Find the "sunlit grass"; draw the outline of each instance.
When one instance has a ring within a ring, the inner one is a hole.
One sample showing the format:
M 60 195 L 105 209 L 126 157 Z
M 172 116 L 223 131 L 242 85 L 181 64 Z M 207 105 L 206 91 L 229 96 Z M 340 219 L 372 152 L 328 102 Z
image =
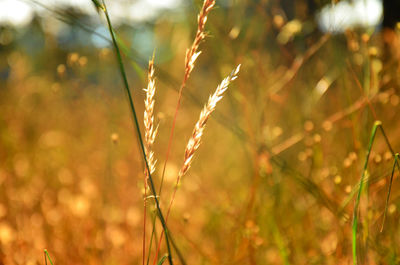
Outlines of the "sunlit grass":
M 196 36 L 196 17 L 202 1 L 187 7 L 187 17 L 172 20 L 163 15 L 143 27 L 154 36 L 156 45 L 154 61 L 156 84 L 154 119 L 159 129 L 153 148 L 157 164 L 149 190 L 145 185 L 146 154 L 140 135 L 144 135 L 143 116 L 148 58 L 136 52 L 132 39 L 137 25 L 125 25 L 115 28 L 103 2 L 95 1 L 99 12 L 95 22 L 109 27 L 109 34 L 99 33 L 109 45 L 102 48 L 73 44 L 74 33 L 91 35 L 96 27 L 70 10 L 54 10 L 54 16 L 63 19 L 67 26 L 62 37 L 53 35 L 39 23 L 32 25 L 29 31 L 6 28 L 0 32 L 0 43 L 9 43 L 0 52 L 0 245 L 0 259 L 5 265 L 43 263 L 43 248 L 46 263 L 54 263 L 95 264 L 226 264 L 397 264 L 399 260 L 397 221 L 399 217 L 398 149 L 399 113 L 398 55 L 399 31 L 391 32 L 392 43 L 382 46 L 383 34 L 362 29 L 350 30 L 343 35 L 321 34 L 307 18 L 289 21 L 280 13 L 269 14 L 267 3 L 235 3 L 228 5 L 218 4 L 209 14 L 205 31 L 208 35 L 200 44 L 201 55 L 196 59 L 196 66 L 181 90 L 187 52 Z M 200 112 L 216 85 L 239 63 L 241 67 L 239 76 L 227 91 L 210 118 L 190 169 L 176 186 L 186 147 Z M 182 97 L 178 116 L 175 112 L 180 89 Z M 170 212 L 168 210 L 175 187 L 177 191 Z M 146 211 L 148 218 L 144 229 L 143 218 Z M 166 229 L 168 242 L 161 238 Z

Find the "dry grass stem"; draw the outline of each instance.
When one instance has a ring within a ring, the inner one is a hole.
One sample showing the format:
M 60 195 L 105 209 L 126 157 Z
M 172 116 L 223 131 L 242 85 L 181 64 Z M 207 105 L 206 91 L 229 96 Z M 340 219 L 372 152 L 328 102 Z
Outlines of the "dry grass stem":
M 186 51 L 185 62 L 185 72 L 183 80 L 181 86 L 179 90 L 178 99 L 173 120 L 166 154 L 162 172 L 159 194 L 161 194 L 163 182 L 165 174 L 166 166 L 168 162 L 170 152 L 172 147 L 172 143 L 174 132 L 177 116 L 179 109 L 182 96 L 182 92 L 191 73 L 194 67 L 194 64 L 201 52 L 197 51 L 202 40 L 206 37 L 206 33 L 204 32 L 205 26 L 207 19 L 209 13 L 215 4 L 215 0 L 204 0 L 203 5 L 200 12 L 198 16 L 198 26 L 195 38 L 193 42 L 191 47 Z M 162 238 L 162 235 L 161 235 L 154 260 L 153 264 L 155 264 L 157 260 Z M 168 219 L 168 214 L 166 219 Z
M 186 174 L 190 167 L 192 162 L 195 151 L 197 150 L 201 143 L 201 138 L 203 134 L 206 124 L 211 114 L 215 109 L 216 105 L 222 98 L 224 93 L 228 88 L 230 83 L 237 78 L 237 75 L 240 69 L 240 65 L 238 65 L 218 86 L 215 92 L 210 96 L 208 101 L 201 112 L 199 119 L 195 126 L 191 137 L 188 142 L 187 146 L 185 150 L 184 161 L 183 165 L 178 174 L 177 180 L 167 212 L 165 221 L 167 222 L 169 217 L 170 211 L 172 207 L 181 178 Z M 164 232 L 162 230 L 158 245 L 156 255 L 153 264 L 155 264 L 160 247 Z
M 174 132 L 177 116 L 180 106 L 182 96 L 182 92 L 191 73 L 194 67 L 194 64 L 201 52 L 198 52 L 198 49 L 201 42 L 206 37 L 206 33 L 204 32 L 205 26 L 207 19 L 209 13 L 215 4 L 215 0 L 204 0 L 203 5 L 198 15 L 198 25 L 196 35 L 194 40 L 190 48 L 186 50 L 185 63 L 185 71 L 183 80 L 179 90 L 177 103 L 173 120 L 166 154 L 162 172 L 161 180 L 160 189 L 159 193 L 161 193 L 165 172 L 166 166 L 168 162 L 170 152 L 172 147 L 172 143 Z

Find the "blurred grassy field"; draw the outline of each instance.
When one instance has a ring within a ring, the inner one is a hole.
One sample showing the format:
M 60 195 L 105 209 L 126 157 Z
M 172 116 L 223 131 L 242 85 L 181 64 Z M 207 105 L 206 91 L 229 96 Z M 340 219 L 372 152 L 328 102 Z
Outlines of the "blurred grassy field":
M 238 64 L 242 64 L 241 71 L 212 116 L 190 171 L 182 180 L 168 223 L 172 235 L 188 264 L 352 264 L 352 214 L 374 120 L 380 120 L 394 152 L 399 151 L 400 116 L 399 55 L 400 28 L 390 31 L 355 29 L 336 35 L 322 34 L 311 17 L 300 14 L 298 20 L 287 21 L 267 2 L 239 1 L 229 6 L 219 5 L 211 12 L 206 28 L 209 35 L 199 48 L 202 52 L 185 90 L 162 194 L 160 200 L 162 210 L 166 210 L 183 157 L 185 146 L 202 107 L 221 80 Z M 47 31 L 45 19 L 37 17 L 27 28 L 0 27 L 0 263 L 5 264 L 43 264 L 43 248 L 48 250 L 55 264 L 138 264 L 142 261 L 143 183 L 143 164 L 112 46 L 98 48 L 84 38 L 92 34 L 78 23 L 68 26 L 59 33 L 69 37 L 64 39 Z M 158 188 L 177 98 L 177 91 L 183 75 L 185 51 L 190 45 L 196 29 L 196 17 L 200 3 L 195 2 L 178 15 L 166 13 L 151 22 L 139 26 L 121 25 L 116 30 L 126 46 L 124 60 L 139 118 L 143 117 L 147 61 L 155 49 L 157 85 L 155 111 L 159 129 L 154 148 L 158 164 L 153 177 Z M 390 176 L 394 160 L 379 130 L 373 146 L 367 173 L 369 188 L 361 196 L 358 252 L 360 264 L 400 264 L 400 233 L 399 229 L 400 185 L 395 174 L 384 230 L 380 232 Z M 71 17 L 71 12 L 60 12 L 66 21 L 85 22 L 85 16 Z M 149 199 L 148 216 L 155 216 L 153 203 Z M 162 228 L 157 223 L 156 229 L 158 238 Z M 151 221 L 146 234 L 151 234 Z

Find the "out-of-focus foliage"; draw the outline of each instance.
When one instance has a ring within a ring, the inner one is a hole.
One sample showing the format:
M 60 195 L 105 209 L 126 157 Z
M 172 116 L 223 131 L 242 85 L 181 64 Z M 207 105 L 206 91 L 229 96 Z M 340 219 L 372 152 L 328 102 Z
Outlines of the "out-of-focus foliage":
M 165 184 L 160 198 L 162 209 L 166 210 L 183 157 L 184 149 L 203 104 L 221 80 L 238 64 L 242 64 L 240 73 L 210 121 L 190 172 L 182 181 L 168 223 L 171 233 L 188 264 L 351 264 L 351 228 L 352 212 L 372 125 L 376 119 L 380 119 L 395 152 L 399 150 L 399 72 L 400 28 L 380 32 L 375 29 L 353 29 L 337 35 L 322 34 L 317 28 L 310 5 L 298 0 L 290 18 L 278 1 L 217 1 L 217 7 L 210 13 L 206 28 L 209 35 L 200 47 L 202 52 L 186 88 L 178 118 L 170 161 L 167 166 Z M 55 264 L 138 264 L 141 260 L 143 205 L 143 165 L 113 51 L 101 17 L 91 17 L 70 9 L 56 9 L 44 16 L 36 16 L 29 26 L 22 28 L 0 27 L 0 261 L 4 264 L 35 264 L 43 262 L 43 249 L 47 248 Z M 117 30 L 125 57 L 125 64 L 138 113 L 142 116 L 147 62 L 155 48 L 157 87 L 155 109 L 159 130 L 154 147 L 158 164 L 153 177 L 158 187 L 177 98 L 177 91 L 183 75 L 185 53 L 195 33 L 197 12 L 201 3 L 197 1 L 192 5 L 186 5 L 179 13 L 165 12 L 149 22 L 120 24 Z M 395 174 L 384 231 L 380 230 L 393 158 L 386 146 L 382 135 L 377 134 L 368 168 L 369 190 L 362 193 L 359 238 L 359 260 L 369 264 L 398 264 L 400 259 L 398 226 L 400 201 L 399 183 Z M 154 216 L 153 202 L 149 199 L 148 216 Z M 162 227 L 156 225 L 158 237 Z

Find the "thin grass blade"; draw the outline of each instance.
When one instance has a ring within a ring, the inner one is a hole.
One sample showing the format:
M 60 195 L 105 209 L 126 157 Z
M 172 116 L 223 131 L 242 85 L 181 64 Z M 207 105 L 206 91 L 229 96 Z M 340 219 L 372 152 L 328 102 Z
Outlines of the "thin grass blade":
M 54 265 L 47 250 L 48 249 L 44 249 L 44 253 L 45 263 L 47 265 L 47 259 L 48 259 L 51 265 Z
M 371 132 L 370 137 L 368 148 L 364 165 L 360 181 L 360 185 L 358 191 L 356 199 L 353 213 L 352 232 L 352 246 L 353 260 L 353 264 L 356 265 L 357 263 L 357 240 L 358 218 L 358 211 L 361 197 L 361 193 L 363 188 L 364 179 L 367 174 L 367 168 L 371 151 L 376 134 L 378 129 L 381 125 L 381 121 L 376 121 L 373 127 Z

